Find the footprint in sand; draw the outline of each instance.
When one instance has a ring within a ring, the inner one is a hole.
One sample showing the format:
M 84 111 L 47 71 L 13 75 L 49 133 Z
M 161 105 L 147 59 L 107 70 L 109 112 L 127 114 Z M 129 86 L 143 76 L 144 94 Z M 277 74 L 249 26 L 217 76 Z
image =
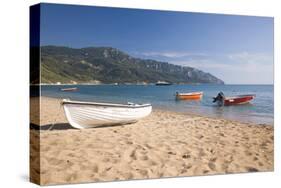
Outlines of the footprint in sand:
M 198 155 L 198 157 L 202 157 L 206 155 L 205 151 L 202 149 L 200 149 Z
M 246 167 L 246 170 L 249 172 L 258 172 L 259 170 L 253 167 Z
M 148 164 L 151 166 L 155 166 L 159 164 L 158 163 L 152 160 L 149 160 Z
M 135 149 L 131 152 L 130 157 L 134 160 L 138 159 L 136 157 L 136 150 Z
M 259 158 L 255 156 L 253 159 L 255 161 L 259 160 Z
M 145 144 L 145 147 L 149 148 L 147 149 L 152 149 L 153 147 L 148 144 Z
M 183 174 L 187 172 L 187 170 L 186 169 L 182 169 L 180 173 Z
M 215 163 L 211 162 L 209 162 L 208 165 L 209 168 L 214 171 L 216 170 L 216 166 Z
M 214 148 L 211 147 L 206 149 L 207 151 L 208 152 L 212 154 L 216 153 L 215 152 Z
M 60 164 L 64 162 L 64 161 L 59 159 L 53 158 L 49 158 L 48 161 L 50 165 L 58 166 Z
M 126 141 L 126 144 L 131 145 L 134 143 L 131 141 Z
M 187 159 L 191 158 L 191 155 L 187 154 L 185 154 L 181 156 L 183 157 L 181 158 Z
M 139 157 L 139 159 L 145 161 L 149 159 L 146 155 L 143 155 Z
M 129 162 L 133 161 L 131 160 L 136 160 L 136 154 L 135 156 L 136 149 L 133 147 L 131 147 L 127 149 L 124 153 L 123 157 L 124 161 Z
M 185 168 L 188 169 L 192 168 L 192 165 L 190 164 L 188 165 L 186 165 Z
M 204 136 L 202 135 L 198 135 L 197 138 L 200 139 L 204 138 Z
M 168 154 L 171 155 L 176 155 L 176 153 L 171 151 L 169 151 Z
M 133 177 L 134 177 L 132 173 L 128 172 L 121 175 L 125 178 L 124 179 L 128 180 L 129 179 L 133 179 Z
M 70 174 L 65 177 L 65 181 L 68 182 L 72 182 L 76 180 L 77 178 L 77 173 L 73 173 L 71 174 Z
M 183 169 L 181 170 L 181 174 L 183 174 L 187 172 L 188 172 L 188 170 L 193 166 L 190 164 L 186 165 L 188 164 L 183 164 Z
M 164 173 L 162 172 L 158 172 L 157 176 L 160 178 L 164 176 Z
M 217 158 L 218 157 L 214 157 L 209 160 L 212 162 L 216 162 Z
M 224 137 L 225 136 L 224 133 L 219 133 L 220 136 Z
M 110 159 L 108 158 L 103 158 L 102 161 L 105 162 L 105 163 L 110 161 Z
M 203 170 L 203 174 L 206 174 L 210 172 L 209 170 Z
M 148 171 L 143 169 L 136 169 L 142 176 L 147 177 L 148 173 Z
M 247 155 L 245 156 L 252 156 L 252 153 L 246 150 L 244 153 Z
M 98 173 L 99 171 L 99 167 L 97 165 L 93 165 L 92 170 L 94 173 Z

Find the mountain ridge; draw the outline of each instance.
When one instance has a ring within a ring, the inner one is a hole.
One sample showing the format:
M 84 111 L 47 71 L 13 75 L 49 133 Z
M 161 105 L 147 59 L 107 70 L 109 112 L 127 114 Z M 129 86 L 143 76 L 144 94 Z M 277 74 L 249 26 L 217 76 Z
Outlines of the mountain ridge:
M 182 83 L 186 84 L 193 83 L 203 83 L 224 84 L 224 82 L 211 74 L 202 71 L 192 67 L 176 65 L 165 62 L 148 59 L 135 58 L 118 49 L 110 47 L 95 47 L 73 48 L 62 46 L 41 46 L 41 82 L 43 83 L 50 84 L 59 82 L 62 83 L 91 83 L 95 84 L 102 83 L 154 83 L 160 80 L 175 83 Z

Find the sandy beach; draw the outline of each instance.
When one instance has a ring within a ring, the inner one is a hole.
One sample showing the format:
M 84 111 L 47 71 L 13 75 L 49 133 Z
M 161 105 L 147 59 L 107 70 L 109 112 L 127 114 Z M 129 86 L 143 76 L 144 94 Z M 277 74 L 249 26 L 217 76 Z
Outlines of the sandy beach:
M 127 125 L 77 130 L 71 127 L 67 122 L 63 110 L 60 106 L 60 100 L 51 98 L 41 97 L 41 117 L 31 112 L 31 166 L 31 180 L 44 185 L 89 182 L 154 178 L 184 176 L 192 176 L 218 174 L 265 171 L 272 171 L 274 167 L 274 127 L 270 125 L 257 125 L 228 120 L 191 115 L 153 109 L 152 114 L 136 123 Z M 31 105 L 35 105 L 35 99 L 31 98 Z M 55 122 L 53 128 L 49 131 L 50 125 Z M 41 127 L 40 131 L 35 129 Z M 40 145 L 38 140 L 40 137 Z

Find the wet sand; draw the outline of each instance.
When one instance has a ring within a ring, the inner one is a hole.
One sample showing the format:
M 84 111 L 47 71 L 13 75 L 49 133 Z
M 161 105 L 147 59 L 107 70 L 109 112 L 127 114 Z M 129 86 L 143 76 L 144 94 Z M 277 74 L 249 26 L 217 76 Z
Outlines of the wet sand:
M 121 180 L 183 176 L 190 176 L 263 171 L 273 171 L 274 161 L 274 139 L 273 135 L 274 129 L 272 125 L 259 125 L 193 115 L 189 115 L 154 109 L 151 115 L 134 124 L 86 129 L 74 129 L 68 124 L 58 99 L 41 97 L 41 116 L 36 118 L 36 113 L 31 113 L 32 128 L 41 127 L 40 131 L 31 128 L 31 165 L 32 181 L 38 182 L 43 185 L 89 182 Z M 52 129 L 48 130 L 53 122 L 56 122 Z M 36 105 L 31 98 L 31 104 Z

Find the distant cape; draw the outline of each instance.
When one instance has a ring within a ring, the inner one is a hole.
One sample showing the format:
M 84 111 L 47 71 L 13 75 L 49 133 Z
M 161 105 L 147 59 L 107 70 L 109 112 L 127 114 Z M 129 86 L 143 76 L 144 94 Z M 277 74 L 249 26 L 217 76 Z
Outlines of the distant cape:
M 172 83 L 180 83 L 184 84 L 199 83 L 224 84 L 223 81 L 209 73 L 207 73 L 192 67 L 175 65 L 167 62 L 163 62 L 149 59 L 142 59 L 133 57 L 115 48 L 107 47 L 96 47 L 80 48 L 80 49 L 58 46 L 41 46 L 41 83 L 78 83 L 95 83 L 93 84 L 102 83 L 154 83 L 158 81 L 164 81 Z

